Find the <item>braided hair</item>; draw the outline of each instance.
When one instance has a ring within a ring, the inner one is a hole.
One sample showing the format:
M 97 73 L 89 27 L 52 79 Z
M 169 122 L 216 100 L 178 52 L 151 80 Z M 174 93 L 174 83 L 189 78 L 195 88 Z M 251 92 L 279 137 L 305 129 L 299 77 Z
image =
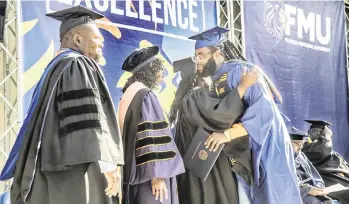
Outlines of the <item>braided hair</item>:
M 231 41 L 227 40 L 220 44 L 221 45 L 216 46 L 216 48 L 221 50 L 221 51 L 224 55 L 226 61 L 229 61 L 235 59 L 246 61 L 246 60 L 238 49 Z
M 174 124 L 177 118 L 177 113 L 180 108 L 182 100 L 192 89 L 196 86 L 203 88 L 209 88 L 207 87 L 203 87 L 203 81 L 200 77 L 199 79 L 197 72 L 194 73 L 182 79 L 177 89 L 173 103 L 172 102 L 170 113 L 169 120 L 171 124 Z M 219 49 L 220 49 L 224 55 L 226 61 L 232 60 L 234 59 L 245 60 L 245 59 L 240 52 L 235 46 L 233 43 L 228 40 L 224 42 L 217 46 L 213 46 L 207 47 L 213 52 Z

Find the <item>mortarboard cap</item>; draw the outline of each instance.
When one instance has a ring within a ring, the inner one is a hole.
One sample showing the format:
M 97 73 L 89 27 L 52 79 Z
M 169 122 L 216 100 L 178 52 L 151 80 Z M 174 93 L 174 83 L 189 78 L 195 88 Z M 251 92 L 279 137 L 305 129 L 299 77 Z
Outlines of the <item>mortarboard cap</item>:
M 291 130 L 289 130 L 290 139 L 294 141 L 306 141 L 308 137 L 308 134 L 297 129 L 298 128 L 292 127 Z
M 332 124 L 326 121 L 322 120 L 303 120 L 306 122 L 311 124 L 310 128 L 320 128 L 322 129 L 326 126 L 332 126 Z
M 62 22 L 60 28 L 60 39 L 70 30 L 75 27 L 80 25 L 94 23 L 95 20 L 105 17 L 103 15 L 82 6 L 76 6 L 70 8 L 51 13 L 45 15 L 61 22 Z
M 159 47 L 155 46 L 150 47 L 138 49 L 137 49 L 130 54 L 125 60 L 122 66 L 122 70 L 134 73 L 138 71 L 140 69 L 156 59 L 157 55 L 159 52 Z
M 194 73 L 195 73 L 196 67 L 195 69 L 195 64 L 192 58 L 193 57 L 189 57 L 187 58 L 186 58 L 176 61 L 173 62 L 173 66 L 174 72 L 176 72 L 180 71 L 181 77 L 182 79 Z
M 189 39 L 196 40 L 195 47 L 195 49 L 198 49 L 203 47 L 214 46 L 218 45 L 224 41 L 223 34 L 229 31 L 228 29 L 217 26 L 218 27 L 215 27 L 200 33 L 195 35 L 191 37 L 189 37 Z

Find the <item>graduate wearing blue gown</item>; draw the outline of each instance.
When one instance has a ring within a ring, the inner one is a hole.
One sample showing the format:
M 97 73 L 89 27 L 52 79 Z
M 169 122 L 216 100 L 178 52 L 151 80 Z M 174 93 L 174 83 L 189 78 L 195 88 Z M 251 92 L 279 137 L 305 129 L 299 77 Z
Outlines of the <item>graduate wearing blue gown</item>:
M 252 151 L 252 162 L 254 174 L 254 183 L 249 193 L 251 203 L 259 204 L 298 204 L 302 203 L 298 185 L 293 153 L 291 143 L 285 123 L 279 110 L 276 103 L 281 102 L 281 98 L 275 88 L 267 77 L 263 74 L 257 83 L 252 86 L 245 92 L 244 99 L 246 109 L 241 119 L 241 122 L 248 133 L 250 138 L 250 147 Z M 245 61 L 237 60 L 225 61 L 225 54 L 229 48 L 223 43 L 222 33 L 229 31 L 219 26 L 189 38 L 196 41 L 194 58 L 199 76 L 204 77 L 211 76 L 212 82 L 211 88 L 219 96 L 224 95 L 239 84 L 241 75 L 255 66 Z M 226 143 L 226 134 L 225 133 L 215 133 L 210 142 L 216 145 Z

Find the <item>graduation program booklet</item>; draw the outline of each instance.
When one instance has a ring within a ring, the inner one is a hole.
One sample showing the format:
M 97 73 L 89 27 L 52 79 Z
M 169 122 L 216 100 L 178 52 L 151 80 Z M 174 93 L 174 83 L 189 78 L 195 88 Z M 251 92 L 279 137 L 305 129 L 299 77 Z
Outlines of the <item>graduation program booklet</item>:
M 327 193 L 325 194 L 329 194 L 333 192 L 341 191 L 345 190 L 349 190 L 349 188 L 344 186 L 343 185 L 338 183 L 338 184 L 333 185 L 325 188 L 324 191 Z
M 195 174 L 199 177 L 204 181 L 206 180 L 213 166 L 222 150 L 224 146 L 224 144 L 220 145 L 217 151 L 213 152 L 209 151 L 204 144 L 205 143 L 207 139 L 211 134 L 206 131 L 202 128 L 199 128 L 195 134 L 184 156 L 184 164 L 186 168 Z

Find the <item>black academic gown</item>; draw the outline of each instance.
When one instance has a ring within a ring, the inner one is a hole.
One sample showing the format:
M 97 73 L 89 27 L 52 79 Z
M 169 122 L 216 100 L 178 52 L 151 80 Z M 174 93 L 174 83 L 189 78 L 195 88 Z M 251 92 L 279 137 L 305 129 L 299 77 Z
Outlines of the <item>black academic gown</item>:
M 319 173 L 308 159 L 303 152 L 301 152 L 295 155 L 295 162 L 297 173 L 297 178 L 299 183 L 300 189 L 300 193 L 304 204 L 332 204 L 332 199 L 326 196 L 313 196 L 309 195 L 309 191 L 310 191 L 312 187 L 321 188 L 325 188 L 325 184 Z
M 323 179 L 325 183 L 326 187 L 334 185 L 338 183 L 342 184 L 344 186 L 349 187 L 349 165 L 340 154 L 332 150 L 332 142 L 331 138 L 320 137 L 314 142 L 310 143 L 306 143 L 302 150 L 309 159 L 320 174 Z M 345 204 L 349 204 L 349 190 L 345 191 L 341 191 L 329 194 L 330 197 L 338 200 Z
M 113 103 L 103 75 L 96 62 L 75 52 L 58 61 L 44 79 L 44 83 L 39 94 L 39 100 L 25 132 L 20 150 L 11 191 L 11 204 L 83 204 L 87 203 L 102 204 L 117 204 L 117 199 L 106 196 L 104 190 L 107 186 L 106 180 L 98 165 L 98 161 L 104 161 L 115 164 L 123 164 L 123 150 Z
M 226 144 L 224 150 L 219 156 L 205 182 L 188 170 L 183 174 L 177 176 L 178 186 L 178 193 L 180 204 L 239 204 L 239 199 L 237 189 L 237 181 L 235 175 L 231 172 L 234 171 L 243 177 L 249 182 L 252 182 L 251 158 L 248 137 L 247 135 Z M 217 132 L 225 130 L 231 127 L 234 122 L 243 112 L 243 105 L 238 94 L 235 89 L 223 99 L 219 99 L 211 97 L 208 91 L 204 89 L 196 89 L 182 99 L 182 103 L 178 111 L 178 116 L 175 129 L 176 135 L 175 140 L 180 153 L 184 155 L 186 150 L 199 126 L 213 132 Z M 232 167 L 231 162 L 229 158 L 233 158 L 237 162 Z

